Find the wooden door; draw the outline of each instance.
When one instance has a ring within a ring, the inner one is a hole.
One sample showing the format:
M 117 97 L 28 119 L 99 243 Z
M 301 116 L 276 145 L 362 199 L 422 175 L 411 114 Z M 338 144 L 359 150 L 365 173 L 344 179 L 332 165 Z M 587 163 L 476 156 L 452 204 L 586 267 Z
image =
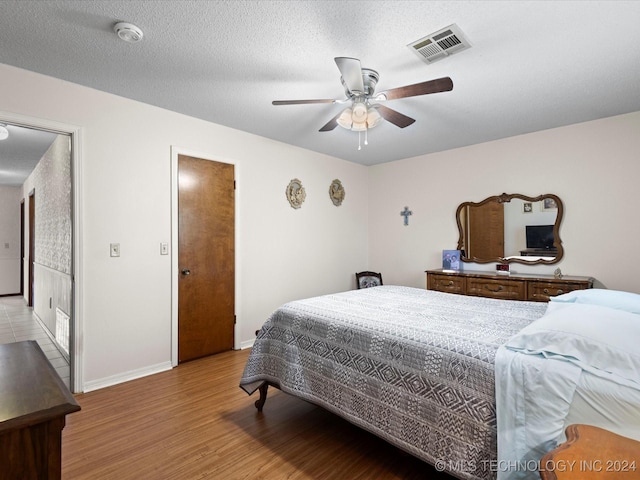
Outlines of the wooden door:
M 235 210 L 234 165 L 179 155 L 178 160 L 178 238 L 179 242 L 178 263 L 178 361 L 182 362 L 232 349 L 234 340 L 235 269 Z
M 468 207 L 467 217 L 469 236 L 467 258 L 471 259 L 474 258 L 491 259 L 504 257 L 504 204 L 497 202 L 488 202 L 481 205 Z

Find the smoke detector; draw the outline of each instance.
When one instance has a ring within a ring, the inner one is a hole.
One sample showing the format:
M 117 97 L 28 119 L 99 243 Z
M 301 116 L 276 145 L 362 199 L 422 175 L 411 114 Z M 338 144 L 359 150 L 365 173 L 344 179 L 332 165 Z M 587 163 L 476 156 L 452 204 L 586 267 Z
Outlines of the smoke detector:
M 5 124 L 0 124 L 0 140 L 4 140 L 8 138 L 9 134 L 9 132 Z
M 446 57 L 471 47 L 471 45 L 464 35 L 461 30 L 455 23 L 451 25 L 409 44 L 408 47 L 423 61 L 428 64 L 433 63 Z
M 120 22 L 115 24 L 113 28 L 118 37 L 123 40 L 129 43 L 136 43 L 140 41 L 143 37 L 143 33 L 141 29 L 135 25 L 125 22 Z

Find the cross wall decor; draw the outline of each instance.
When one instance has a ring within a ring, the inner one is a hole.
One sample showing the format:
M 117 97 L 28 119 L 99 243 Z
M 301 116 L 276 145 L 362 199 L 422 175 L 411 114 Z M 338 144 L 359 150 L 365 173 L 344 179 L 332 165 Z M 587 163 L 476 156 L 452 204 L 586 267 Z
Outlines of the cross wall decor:
M 406 205 L 401 213 L 400 211 L 400 215 L 404 217 L 404 225 L 407 226 L 409 225 L 408 220 L 409 222 L 409 216 L 413 214 L 412 213 Z

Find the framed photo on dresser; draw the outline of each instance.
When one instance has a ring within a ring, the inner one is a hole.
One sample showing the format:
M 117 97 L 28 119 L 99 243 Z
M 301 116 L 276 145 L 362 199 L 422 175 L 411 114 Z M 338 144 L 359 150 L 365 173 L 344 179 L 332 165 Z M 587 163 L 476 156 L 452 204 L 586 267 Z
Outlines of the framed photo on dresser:
M 459 271 L 462 269 L 461 254 L 461 250 L 443 250 L 442 257 L 442 269 L 448 271 Z

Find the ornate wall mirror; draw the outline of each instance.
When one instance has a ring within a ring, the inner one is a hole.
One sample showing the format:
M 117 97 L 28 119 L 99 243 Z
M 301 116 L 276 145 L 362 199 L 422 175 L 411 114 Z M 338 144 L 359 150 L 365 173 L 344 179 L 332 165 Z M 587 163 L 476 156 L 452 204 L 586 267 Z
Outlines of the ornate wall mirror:
M 485 263 L 491 262 L 533 264 L 553 264 L 559 262 L 563 255 L 562 242 L 559 235 L 559 229 L 563 214 L 563 205 L 558 195 L 546 194 L 535 197 L 531 197 L 519 194 L 504 194 L 490 197 L 478 203 L 464 202 L 457 208 L 456 219 L 459 231 L 459 239 L 457 249 L 463 251 L 462 260 L 466 262 Z

